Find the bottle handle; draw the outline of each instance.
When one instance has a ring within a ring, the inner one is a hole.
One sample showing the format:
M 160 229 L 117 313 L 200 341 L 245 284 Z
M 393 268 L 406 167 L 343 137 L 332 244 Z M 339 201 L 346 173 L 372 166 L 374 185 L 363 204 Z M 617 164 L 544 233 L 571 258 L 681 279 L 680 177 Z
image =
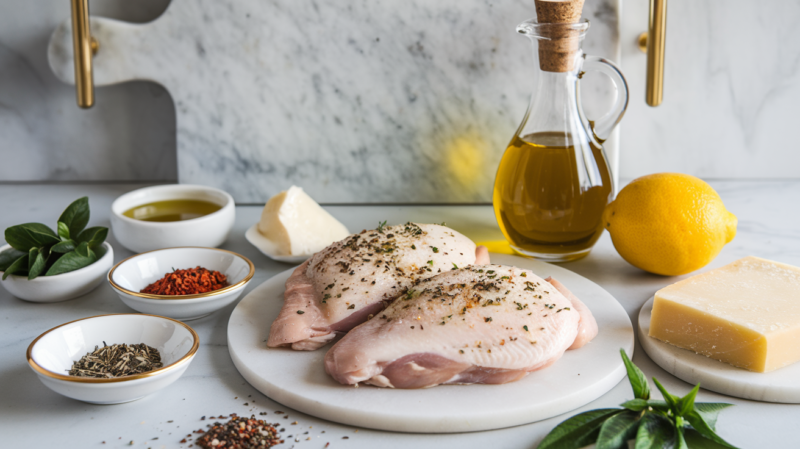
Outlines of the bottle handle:
M 596 71 L 602 73 L 610 78 L 616 89 L 616 97 L 613 105 L 609 111 L 597 120 L 589 121 L 593 134 L 601 143 L 607 139 L 613 130 L 622 118 L 627 108 L 629 95 L 627 83 L 622 73 L 616 65 L 606 59 L 594 56 L 586 55 L 581 68 L 581 72 Z

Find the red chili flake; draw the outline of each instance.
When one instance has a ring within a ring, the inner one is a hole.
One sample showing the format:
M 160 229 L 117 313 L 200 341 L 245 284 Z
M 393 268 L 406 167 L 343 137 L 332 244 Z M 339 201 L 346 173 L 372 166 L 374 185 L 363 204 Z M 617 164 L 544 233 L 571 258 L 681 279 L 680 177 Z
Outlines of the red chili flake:
M 239 448 L 243 449 L 256 448 L 268 448 L 284 442 L 273 425 L 269 424 L 262 420 L 257 420 L 254 415 L 249 418 L 234 416 L 231 420 L 224 424 L 217 423 L 195 442 L 200 446 L 204 448 Z
M 208 292 L 220 289 L 229 286 L 226 276 L 218 271 L 212 271 L 198 266 L 192 269 L 179 269 L 167 274 L 159 280 L 149 285 L 140 291 L 141 293 L 163 295 L 188 295 Z

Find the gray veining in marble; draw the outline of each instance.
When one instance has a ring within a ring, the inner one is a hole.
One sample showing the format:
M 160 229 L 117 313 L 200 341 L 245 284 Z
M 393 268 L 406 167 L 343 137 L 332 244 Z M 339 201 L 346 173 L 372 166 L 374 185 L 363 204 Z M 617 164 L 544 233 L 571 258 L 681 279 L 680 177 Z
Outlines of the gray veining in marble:
M 399 2 L 395 0 L 327 2 L 304 0 L 257 1 L 175 0 L 160 18 L 143 26 L 96 18 L 92 29 L 102 48 L 95 60 L 95 83 L 103 85 L 129 80 L 152 80 L 165 86 L 176 102 L 179 181 L 217 186 L 233 194 L 237 201 L 260 202 L 293 184 L 300 185 L 319 202 L 464 202 L 489 201 L 496 167 L 525 110 L 530 92 L 530 43 L 514 32 L 516 24 L 536 14 L 531 1 L 452 0 L 432 2 L 424 0 Z M 599 0 L 586 3 L 583 16 L 594 22 L 585 42 L 585 52 L 615 59 L 618 53 L 618 0 Z M 69 22 L 54 33 L 49 62 L 60 79 L 73 80 Z M 599 83 L 595 89 L 600 97 L 605 87 Z
M 533 449 L 552 428 L 572 413 L 537 423 L 500 430 L 476 433 L 427 435 L 373 431 L 335 424 L 292 411 L 260 394 L 243 380 L 231 362 L 226 339 L 226 326 L 234 305 L 190 324 L 199 333 L 201 346 L 193 363 L 177 382 L 156 394 L 131 403 L 107 406 L 84 404 L 58 395 L 43 386 L 25 362 L 25 351 L 30 342 L 44 330 L 72 320 L 105 313 L 133 313 L 117 297 L 109 285 L 105 284 L 86 296 L 62 303 L 38 304 L 17 300 L 0 287 L 0 428 L 5 429 L 3 443 L 10 447 L 188 448 L 178 442 L 197 428 L 205 428 L 210 420 L 200 421 L 201 416 L 237 413 L 283 423 L 283 436 L 293 435 L 281 448 L 321 449 L 330 441 L 329 449 L 417 448 L 424 449 L 457 448 Z M 800 182 L 766 182 L 740 181 L 736 182 L 712 182 L 730 211 L 739 217 L 738 235 L 707 268 L 716 268 L 749 254 L 800 266 L 800 210 L 785 205 L 795 201 Z M 697 401 L 735 403 L 721 414 L 716 427 L 721 436 L 738 447 L 787 449 L 800 447 L 800 436 L 790 424 L 800 419 L 800 406 L 765 403 L 734 398 L 701 389 Z M 91 223 L 108 226 L 109 205 L 118 196 L 141 185 L 116 185 L 30 186 L 0 185 L 0 207 L 15 214 L 0 214 L 0 230 L 22 221 L 52 222 L 56 212 L 76 197 L 89 194 L 93 217 Z M 373 226 L 378 220 L 434 222 L 443 221 L 476 240 L 501 238 L 491 208 L 487 206 L 412 207 L 406 206 L 361 207 L 339 206 L 326 208 L 352 230 Z M 630 266 L 615 251 L 606 232 L 588 257 L 561 265 L 597 283 L 618 299 L 634 322 L 640 307 L 657 290 L 679 279 L 652 275 Z M 245 294 L 270 277 L 290 267 L 267 259 L 244 239 L 244 231 L 260 218 L 261 207 L 238 207 L 235 227 L 223 247 L 252 259 L 257 271 Z M 673 394 L 686 394 L 692 386 L 671 376 L 653 363 L 637 343 L 633 360 L 649 378 L 656 376 Z M 629 385 L 623 381 L 607 394 L 574 412 L 617 406 L 633 396 Z M 114 247 L 117 262 L 131 255 L 110 234 L 109 241 Z M 289 420 L 274 413 L 277 409 L 289 413 Z

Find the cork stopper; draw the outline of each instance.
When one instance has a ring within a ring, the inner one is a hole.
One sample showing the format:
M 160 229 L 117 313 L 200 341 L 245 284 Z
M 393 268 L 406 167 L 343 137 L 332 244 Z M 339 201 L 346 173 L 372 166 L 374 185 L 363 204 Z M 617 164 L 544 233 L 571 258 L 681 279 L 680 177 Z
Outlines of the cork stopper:
M 543 30 L 541 35 L 547 39 L 539 40 L 539 62 L 541 70 L 552 72 L 565 72 L 572 71 L 574 67 L 575 56 L 580 50 L 580 31 L 569 29 L 559 29 L 555 27 L 551 29 Z M 561 23 L 567 24 L 579 22 L 581 16 L 584 0 L 535 0 L 538 24 L 552 23 L 556 24 Z

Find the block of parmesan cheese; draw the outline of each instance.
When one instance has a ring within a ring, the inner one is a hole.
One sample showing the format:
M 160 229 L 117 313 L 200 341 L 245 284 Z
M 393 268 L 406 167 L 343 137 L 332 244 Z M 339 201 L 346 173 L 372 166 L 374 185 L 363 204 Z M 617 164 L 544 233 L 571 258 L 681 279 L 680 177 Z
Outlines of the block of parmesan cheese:
M 291 188 L 276 195 L 269 200 L 265 206 L 257 229 L 265 237 L 275 244 L 279 255 L 310 255 L 315 253 L 335 242 L 346 238 L 350 234 L 346 227 L 332 216 L 320 206 L 299 187 L 293 186 Z
M 649 335 L 667 343 L 755 372 L 768 372 L 800 361 L 800 268 L 751 256 L 736 261 L 726 266 L 694 276 L 659 290 L 655 295 Z

